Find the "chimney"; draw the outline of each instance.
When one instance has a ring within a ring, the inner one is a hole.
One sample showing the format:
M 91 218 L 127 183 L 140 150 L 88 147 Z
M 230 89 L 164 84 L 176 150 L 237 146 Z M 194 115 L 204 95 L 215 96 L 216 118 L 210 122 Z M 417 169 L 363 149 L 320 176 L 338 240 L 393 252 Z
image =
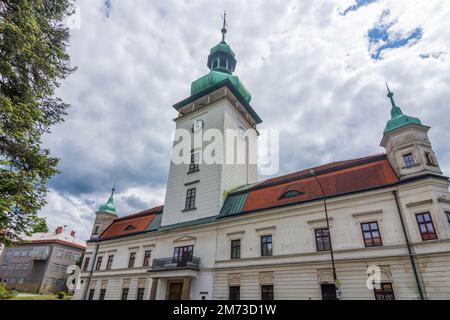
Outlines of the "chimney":
M 58 226 L 55 231 L 56 234 L 59 234 L 63 232 L 63 227 L 62 226 Z
M 72 230 L 70 234 L 72 237 L 75 237 L 75 231 Z

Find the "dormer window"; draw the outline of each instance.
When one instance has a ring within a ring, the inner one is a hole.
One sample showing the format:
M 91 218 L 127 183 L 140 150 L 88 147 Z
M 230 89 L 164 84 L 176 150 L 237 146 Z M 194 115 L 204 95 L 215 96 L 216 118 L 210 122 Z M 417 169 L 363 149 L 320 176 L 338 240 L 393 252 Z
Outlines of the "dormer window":
M 405 165 L 407 168 L 415 166 L 415 161 L 413 155 L 410 153 L 406 153 L 408 154 L 404 154 L 403 156 L 405 164 Z
M 284 199 L 296 197 L 304 194 L 304 193 L 297 190 L 290 190 L 286 192 L 280 197 L 280 199 Z
M 128 225 L 124 230 L 124 231 L 128 231 L 131 230 L 136 229 L 136 227 L 132 225 Z

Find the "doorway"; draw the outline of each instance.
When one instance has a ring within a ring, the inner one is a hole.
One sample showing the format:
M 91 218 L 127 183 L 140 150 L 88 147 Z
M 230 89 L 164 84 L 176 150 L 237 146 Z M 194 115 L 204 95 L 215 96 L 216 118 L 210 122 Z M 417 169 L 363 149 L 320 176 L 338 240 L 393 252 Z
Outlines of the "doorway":
M 181 300 L 181 299 L 183 284 L 182 282 L 171 282 L 169 283 L 168 294 L 167 299 L 170 300 Z
M 321 284 L 322 299 L 325 300 L 337 300 L 337 297 L 335 284 Z

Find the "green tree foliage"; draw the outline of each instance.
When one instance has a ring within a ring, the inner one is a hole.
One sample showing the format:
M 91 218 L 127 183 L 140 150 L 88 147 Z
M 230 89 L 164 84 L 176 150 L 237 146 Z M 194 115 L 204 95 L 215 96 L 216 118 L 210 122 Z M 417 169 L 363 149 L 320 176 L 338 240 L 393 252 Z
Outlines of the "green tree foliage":
M 50 132 L 50 126 L 63 121 L 68 105 L 55 95 L 55 89 L 60 86 L 59 82 L 76 69 L 70 66 L 70 58 L 66 51 L 69 39 L 69 32 L 63 21 L 75 11 L 72 3 L 68 0 L 0 0 L 0 231 L 7 230 L 12 239 L 4 236 L 5 232 L 0 232 L 0 242 L 18 239 L 21 234 L 30 232 L 36 223 L 37 213 L 46 203 L 45 199 L 47 191 L 46 184 L 49 178 L 58 173 L 57 167 L 58 159 L 51 156 L 49 150 L 42 147 L 42 135 Z
M 39 217 L 34 221 L 34 225 L 32 227 L 31 233 L 37 233 L 48 232 L 48 228 L 47 223 L 45 218 L 41 218 Z

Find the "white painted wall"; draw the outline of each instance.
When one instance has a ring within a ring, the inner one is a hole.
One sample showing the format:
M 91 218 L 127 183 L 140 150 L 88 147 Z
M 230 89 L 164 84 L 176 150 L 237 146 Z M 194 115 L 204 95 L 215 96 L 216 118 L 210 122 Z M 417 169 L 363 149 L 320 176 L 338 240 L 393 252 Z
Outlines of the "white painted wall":
M 121 294 L 121 285 L 123 278 L 132 278 L 129 295 L 130 299 L 135 299 L 138 278 L 147 277 L 146 299 L 150 294 L 150 274 L 147 268 L 141 267 L 145 248 L 152 248 L 152 259 L 172 256 L 174 247 L 189 244 L 194 244 L 194 256 L 201 258 L 201 269 L 191 283 L 191 299 L 201 299 L 200 291 L 208 292 L 207 299 L 228 299 L 229 274 L 239 274 L 241 279 L 241 299 L 260 299 L 259 272 L 273 272 L 276 299 L 320 299 L 320 272 L 330 271 L 330 252 L 316 252 L 314 234 L 314 228 L 325 226 L 323 207 L 321 200 L 312 203 L 245 215 L 199 226 L 176 229 L 169 232 L 159 232 L 139 235 L 101 242 L 99 253 L 105 256 L 102 270 L 106 267 L 107 253 L 115 253 L 113 270 L 94 271 L 94 279 L 98 280 L 96 285 L 100 286 L 101 279 L 109 279 L 106 299 L 117 299 Z M 380 265 L 387 270 L 389 281 L 393 282 L 395 295 L 399 299 L 418 299 L 417 291 L 396 206 L 391 189 L 385 189 L 333 198 L 327 201 L 331 220 L 331 234 L 336 256 L 338 278 L 342 281 L 343 299 L 374 299 L 373 292 L 365 287 L 367 267 L 372 264 Z M 433 299 L 450 299 L 450 228 L 443 210 L 450 210 L 450 198 L 447 181 L 428 179 L 402 185 L 398 190 L 403 213 L 412 245 L 417 257 L 428 298 Z M 360 223 L 374 219 L 379 222 L 383 243 L 382 247 L 364 248 Z M 430 210 L 439 238 L 432 241 L 422 242 L 414 214 Z M 267 233 L 273 234 L 273 257 L 260 257 L 260 236 Z M 237 237 L 241 238 L 241 260 L 230 260 L 230 241 Z M 130 250 L 137 252 L 135 268 L 127 268 Z M 160 281 L 157 298 L 165 298 L 165 281 Z M 94 244 L 89 242 L 86 256 L 93 256 Z M 81 297 L 78 291 L 75 298 Z M 100 290 L 96 290 L 97 299 Z
M 182 164 L 178 165 L 171 162 L 166 192 L 164 212 L 162 223 L 163 226 L 194 220 L 216 215 L 219 213 L 224 199 L 224 192 L 241 185 L 256 182 L 256 165 L 249 166 L 248 164 L 226 164 L 200 165 L 200 171 L 192 174 L 187 174 L 189 165 Z M 176 128 L 181 129 L 190 130 L 195 120 L 204 120 L 204 131 L 211 129 L 217 129 L 224 133 L 228 129 L 237 129 L 241 127 L 246 130 L 250 128 L 249 124 L 238 114 L 228 100 L 223 99 L 197 112 L 178 119 L 176 123 Z M 184 212 L 186 196 L 186 191 L 193 187 L 197 188 L 196 197 L 196 210 Z M 224 164 L 227 157 L 228 149 L 221 149 Z M 210 142 L 204 142 L 203 148 L 207 146 Z M 250 138 L 256 141 L 256 134 Z M 186 185 L 195 181 L 200 181 L 194 184 Z M 251 150 L 256 153 L 256 149 Z

